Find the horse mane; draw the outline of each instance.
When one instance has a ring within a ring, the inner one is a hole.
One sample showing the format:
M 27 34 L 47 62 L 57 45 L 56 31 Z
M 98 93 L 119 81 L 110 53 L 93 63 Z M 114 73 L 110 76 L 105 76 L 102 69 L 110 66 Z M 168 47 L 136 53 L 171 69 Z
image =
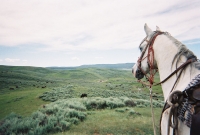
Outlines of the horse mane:
M 175 55 L 173 59 L 172 64 L 173 65 L 176 59 L 176 69 L 180 60 L 181 56 L 185 56 L 187 60 L 188 59 L 193 58 L 197 58 L 196 55 L 183 44 L 179 41 L 173 37 L 169 34 L 166 34 L 166 35 L 169 39 L 173 41 L 174 44 L 178 47 L 178 51 L 176 55 Z

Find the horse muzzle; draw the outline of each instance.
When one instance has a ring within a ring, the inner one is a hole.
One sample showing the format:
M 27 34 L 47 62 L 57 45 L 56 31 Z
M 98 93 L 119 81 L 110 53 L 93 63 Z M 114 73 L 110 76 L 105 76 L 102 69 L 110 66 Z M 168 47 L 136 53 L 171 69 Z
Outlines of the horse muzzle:
M 137 69 L 136 72 L 135 77 L 139 80 L 143 78 L 144 77 L 144 73 L 139 69 Z

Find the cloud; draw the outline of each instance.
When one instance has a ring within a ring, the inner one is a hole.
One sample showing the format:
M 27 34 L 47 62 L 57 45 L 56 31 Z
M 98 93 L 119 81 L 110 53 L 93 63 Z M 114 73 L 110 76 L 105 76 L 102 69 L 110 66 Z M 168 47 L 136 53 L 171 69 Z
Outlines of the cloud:
M 143 29 L 144 23 L 148 23 L 154 31 L 157 24 L 162 29 L 169 32 L 176 37 L 182 40 L 189 40 L 195 38 L 199 38 L 200 14 L 199 12 L 200 4 L 197 0 L 192 1 L 186 0 L 166 0 L 160 1 L 156 0 L 148 1 L 118 0 L 114 1 L 110 0 L 98 0 L 94 1 L 82 0 L 64 1 L 66 0 L 56 1 L 48 1 L 32 0 L 28 1 L 24 0 L 20 2 L 13 0 L 8 1 L 2 1 L 0 7 L 0 45 L 9 46 L 15 46 L 35 44 L 39 44 L 44 45 L 38 49 L 44 51 L 48 51 L 75 50 L 79 51 L 91 49 L 99 49 L 103 50 L 116 49 L 128 49 L 136 47 L 145 35 Z
M 177 36 L 178 39 L 183 40 L 200 39 L 198 38 L 200 38 L 198 34 L 192 35 L 195 33 L 199 33 L 200 29 L 200 26 L 197 26 L 193 27 L 189 29 L 188 29 L 182 33 L 178 35 Z
M 95 57 L 95 59 L 103 59 L 103 57 Z
M 22 60 L 22 62 L 28 62 L 28 60 Z
M 0 59 L 0 63 L 1 62 L 4 60 Z
M 81 60 L 77 57 L 73 57 L 70 59 L 77 61 Z
M 8 62 L 13 62 L 11 63 L 16 62 L 20 61 L 20 59 L 16 59 L 6 58 L 5 61 Z

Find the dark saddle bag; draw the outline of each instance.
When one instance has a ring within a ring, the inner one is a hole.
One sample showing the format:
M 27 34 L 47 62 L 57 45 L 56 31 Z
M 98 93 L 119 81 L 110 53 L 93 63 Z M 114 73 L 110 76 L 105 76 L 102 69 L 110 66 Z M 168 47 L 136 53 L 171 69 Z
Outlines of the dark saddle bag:
M 190 135 L 200 135 L 200 88 L 196 88 L 198 89 L 193 90 L 192 96 L 193 100 L 197 101 L 196 102 L 194 106 L 194 114 L 192 116 L 192 122 L 190 131 Z

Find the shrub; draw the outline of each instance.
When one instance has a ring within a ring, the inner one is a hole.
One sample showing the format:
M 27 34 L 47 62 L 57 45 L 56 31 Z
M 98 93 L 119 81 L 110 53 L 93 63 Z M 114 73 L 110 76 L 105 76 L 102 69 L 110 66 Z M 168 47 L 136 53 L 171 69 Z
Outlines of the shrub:
M 128 115 L 132 115 L 136 113 L 135 110 L 131 109 L 131 111 L 130 109 L 128 113 L 130 114 Z
M 74 87 L 73 85 L 69 85 L 65 87 L 54 88 L 52 91 L 45 92 L 41 95 L 38 97 L 45 101 L 49 101 L 54 102 L 58 100 L 59 99 L 66 99 L 76 97 L 76 95 L 73 89 Z
M 78 102 L 69 102 L 68 105 L 68 107 L 74 109 L 82 111 L 86 111 L 86 108 L 82 103 Z
M 125 105 L 122 100 L 121 100 L 117 98 L 113 98 L 111 97 L 107 99 L 106 102 L 107 106 L 112 109 L 114 108 L 121 107 L 125 106 Z
M 45 104 L 45 108 L 42 108 L 35 112 L 29 117 L 24 118 L 14 113 L 12 113 L 2 120 L 0 127 L 0 134 L 10 135 L 11 134 L 24 134 L 24 135 L 28 134 L 32 135 L 33 134 L 41 135 L 46 134 L 63 131 L 69 130 L 70 126 L 73 124 L 77 124 L 81 121 L 82 121 L 87 118 L 87 113 L 83 111 L 94 109 L 100 109 L 109 108 L 111 109 L 118 108 L 114 111 L 120 112 L 124 112 L 128 110 L 129 110 L 129 115 L 138 114 L 137 112 L 136 112 L 132 109 L 130 110 L 126 108 L 119 108 L 119 107 L 131 106 L 144 107 L 150 106 L 150 104 L 149 100 L 138 99 L 134 99 L 127 97 L 122 97 L 118 98 L 114 97 L 105 98 L 99 97 L 94 97 L 92 98 L 84 98 L 86 99 L 75 98 L 59 100 L 46 105 Z M 157 101 L 153 101 L 153 106 L 156 107 L 161 107 L 163 106 L 163 102 Z
M 92 108 L 97 109 L 101 109 L 108 108 L 112 109 L 114 108 L 121 107 L 125 106 L 125 105 L 122 100 L 121 100 L 118 98 L 111 98 L 113 97 L 107 98 L 103 98 L 97 97 L 99 98 L 94 98 L 88 99 L 85 101 L 84 102 L 85 105 L 87 109 L 94 109 Z
M 87 109 L 93 109 L 91 108 L 98 109 L 103 109 L 107 107 L 106 100 L 102 98 L 98 97 L 96 98 L 86 99 L 88 100 L 84 101 L 84 105 L 85 105 Z
M 114 111 L 123 113 L 127 110 L 123 109 L 119 109 L 121 108 L 117 109 Z
M 10 135 L 11 134 L 22 134 L 27 135 L 25 134 L 30 134 L 36 135 L 34 134 L 40 135 L 52 133 L 61 131 L 65 131 L 69 129 L 72 124 L 77 124 L 80 122 L 78 121 L 83 121 L 86 117 L 86 113 L 79 110 L 84 110 L 84 109 L 80 109 L 80 107 L 75 106 L 77 107 L 73 107 L 74 109 L 68 107 L 72 107 L 74 105 L 70 104 L 70 105 L 66 107 L 67 103 L 66 102 L 68 101 L 60 101 L 58 102 L 54 102 L 50 104 L 46 105 L 46 107 L 39 110 L 35 112 L 29 117 L 24 117 L 24 118 L 13 113 L 8 116 L 3 120 L 1 125 L 0 126 L 0 134 Z M 83 105 L 81 106 L 84 108 Z M 75 109 L 78 108 L 77 110 Z
M 134 99 L 126 98 L 122 101 L 124 102 L 126 106 L 132 107 L 136 106 L 136 103 L 132 100 Z
M 64 121 L 64 120 L 60 121 L 60 123 L 62 125 L 62 131 L 66 131 L 66 130 L 69 130 L 71 123 L 76 124 L 78 123 L 78 120 L 76 119 L 76 122 L 72 122 L 70 123 L 70 122 Z M 74 120 L 75 118 L 70 120 Z M 76 122 L 77 122 L 77 123 Z

